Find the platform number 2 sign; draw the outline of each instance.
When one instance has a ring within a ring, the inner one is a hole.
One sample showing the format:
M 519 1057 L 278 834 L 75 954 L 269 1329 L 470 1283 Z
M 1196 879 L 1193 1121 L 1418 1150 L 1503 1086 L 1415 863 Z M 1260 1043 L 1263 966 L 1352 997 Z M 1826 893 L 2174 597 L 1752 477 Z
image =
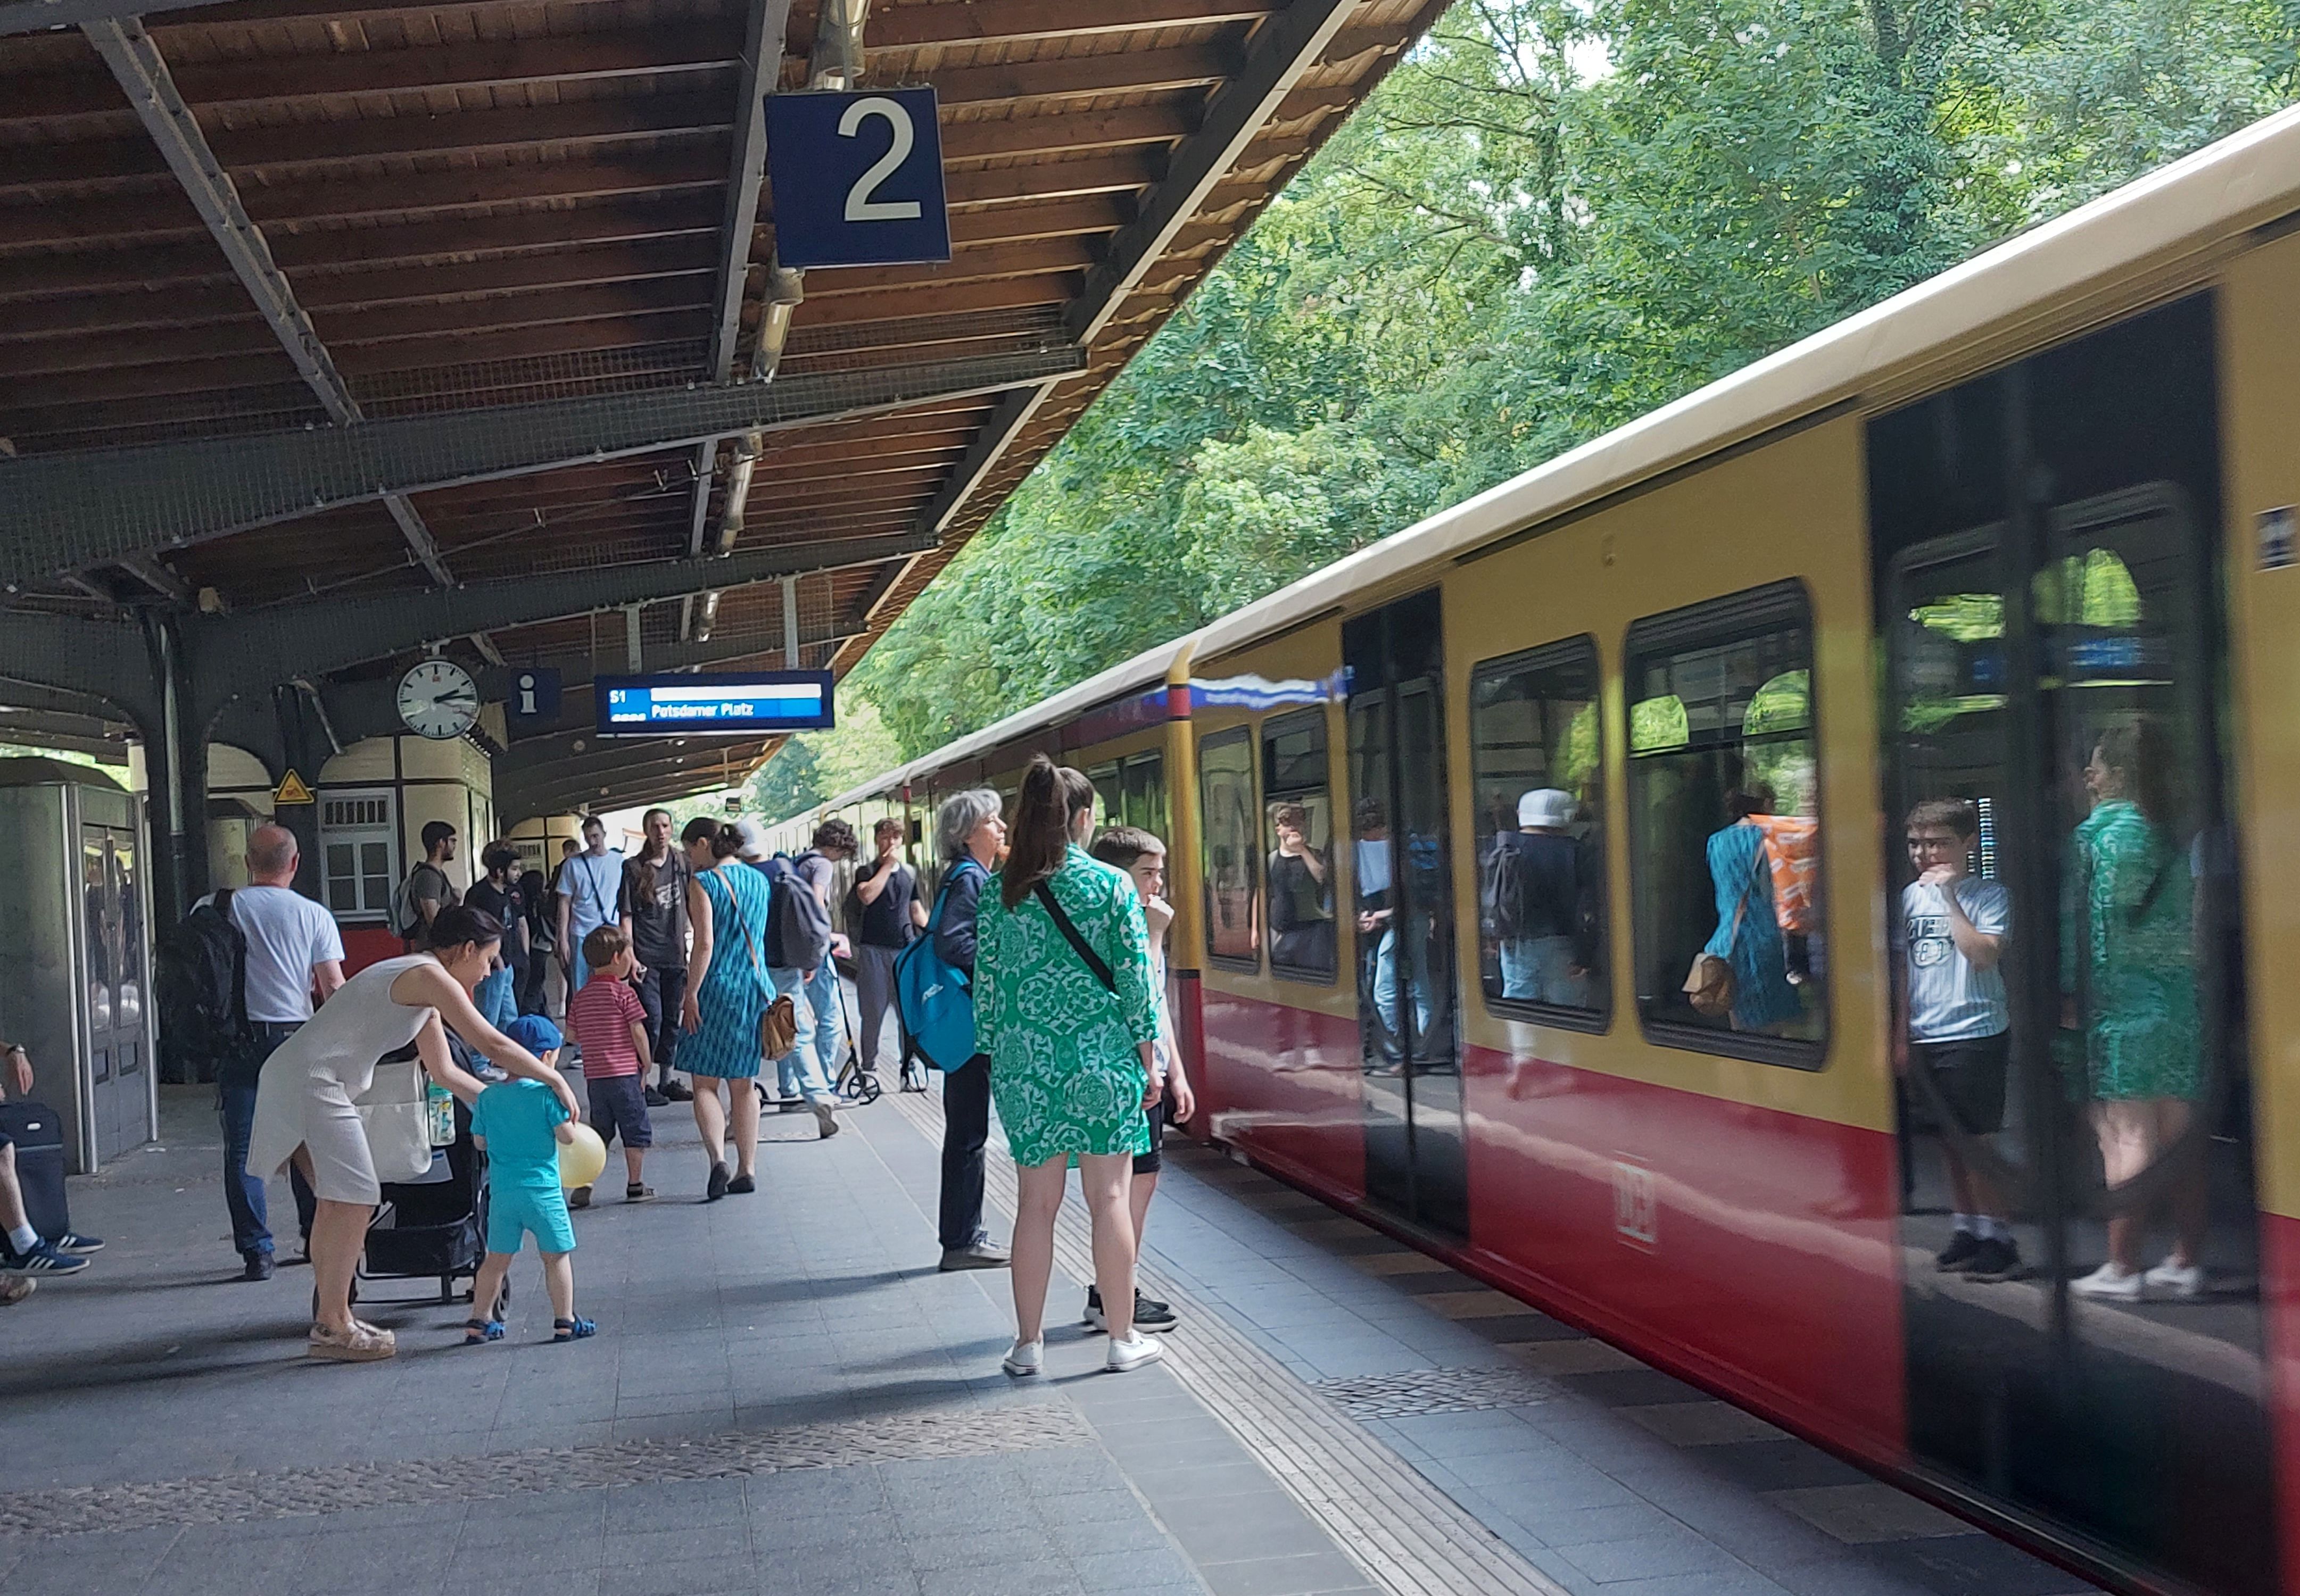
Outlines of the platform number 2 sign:
M 947 261 L 951 254 L 946 208 L 936 96 L 930 87 L 861 91 L 824 91 L 769 95 L 764 101 L 777 257 L 785 267 L 812 268 Z

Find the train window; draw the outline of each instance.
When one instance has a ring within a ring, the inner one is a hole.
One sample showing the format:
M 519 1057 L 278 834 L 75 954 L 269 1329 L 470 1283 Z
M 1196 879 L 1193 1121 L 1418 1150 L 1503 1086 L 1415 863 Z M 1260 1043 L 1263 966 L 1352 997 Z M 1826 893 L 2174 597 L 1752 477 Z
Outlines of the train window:
M 1471 676 L 1469 723 L 1479 876 L 1479 960 L 1483 993 L 1496 1009 L 1532 1010 L 1565 1024 L 1602 1027 L 1609 1007 L 1605 939 L 1599 662 L 1595 640 L 1585 636 L 1479 664 Z
M 1264 846 L 1268 902 L 1268 940 L 1272 974 L 1293 978 L 1331 982 L 1336 974 L 1338 949 L 1333 875 L 1332 815 L 1325 711 L 1314 709 L 1269 719 L 1262 727 Z
M 1639 1012 L 1658 1040 L 1765 1061 L 1820 1068 L 1828 1020 L 1809 604 L 1800 585 L 1785 583 L 1633 623 L 1627 642 L 1626 676 L 1629 702 L 1629 815 Z
M 1122 769 L 1119 761 L 1113 761 L 1089 768 L 1087 773 L 1096 790 L 1098 811 L 1097 820 L 1100 827 L 1113 827 L 1126 824 Z
M 1198 746 L 1203 811 L 1206 942 L 1207 956 L 1221 962 L 1258 968 L 1258 881 L 1253 739 L 1250 728 L 1242 727 L 1205 737 Z
M 1169 837 L 1170 819 L 1162 754 L 1155 752 L 1135 755 L 1125 761 L 1123 771 L 1123 805 L 1127 823 L 1142 828 L 1166 841 Z

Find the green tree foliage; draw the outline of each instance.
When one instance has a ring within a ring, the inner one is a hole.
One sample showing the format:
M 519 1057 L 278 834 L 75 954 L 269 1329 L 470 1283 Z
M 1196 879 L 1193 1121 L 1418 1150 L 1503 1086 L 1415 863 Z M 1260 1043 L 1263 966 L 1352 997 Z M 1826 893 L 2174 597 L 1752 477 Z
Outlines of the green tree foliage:
M 747 812 L 771 821 L 805 810 L 903 762 L 906 757 L 879 708 L 868 699 L 843 686 L 838 696 L 835 728 L 826 731 L 795 735 L 754 777 L 743 797 Z
M 1460 0 L 858 669 L 848 687 L 882 712 L 888 765 L 980 727 L 1620 424 L 2300 97 L 2300 0 Z M 818 769 L 846 731 L 788 750 L 765 774 L 781 803 L 845 785 Z

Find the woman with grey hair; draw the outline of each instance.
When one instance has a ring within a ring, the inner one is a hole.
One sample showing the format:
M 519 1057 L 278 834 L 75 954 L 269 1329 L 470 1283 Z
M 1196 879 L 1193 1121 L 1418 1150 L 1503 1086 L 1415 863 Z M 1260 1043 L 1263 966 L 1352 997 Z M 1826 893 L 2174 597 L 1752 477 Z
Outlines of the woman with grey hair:
M 982 1224 L 985 1185 L 985 1158 L 991 1098 L 990 1060 L 988 1052 L 977 1052 L 958 1068 L 945 1072 L 943 1098 L 946 1118 L 939 1205 L 940 1268 L 944 1271 L 1006 1267 L 1010 1253 L 989 1240 Z M 981 889 L 1005 848 L 1001 795 L 986 788 L 954 794 L 938 808 L 936 840 L 946 866 L 933 935 L 937 958 L 974 977 L 976 927 Z

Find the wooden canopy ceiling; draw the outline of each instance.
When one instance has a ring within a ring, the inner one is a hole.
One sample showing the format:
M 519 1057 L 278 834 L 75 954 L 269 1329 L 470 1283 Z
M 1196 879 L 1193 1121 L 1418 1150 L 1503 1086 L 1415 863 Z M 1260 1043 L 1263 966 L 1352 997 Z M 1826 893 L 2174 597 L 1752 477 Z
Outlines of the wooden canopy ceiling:
M 947 265 L 808 271 L 778 362 L 754 361 L 770 304 L 799 285 L 775 268 L 772 195 L 762 191 L 754 86 L 805 87 L 853 2 L 779 0 L 241 0 L 205 6 L 156 0 L 139 21 L 104 0 L 0 0 L 0 453 L 84 457 L 90 472 L 137 446 L 471 411 L 511 400 L 688 386 L 950 360 L 982 337 L 1056 328 L 1082 351 L 1079 373 L 763 433 L 738 503 L 740 435 L 371 498 L 310 514 L 16 574 L 7 609 L 101 619 L 150 607 L 249 617 L 346 598 L 387 605 L 429 590 L 788 546 L 798 582 L 695 590 L 614 614 L 609 588 L 582 612 L 539 619 L 523 613 L 446 643 L 470 663 L 779 664 L 795 613 L 800 661 L 844 672 L 941 569 L 1439 10 L 1438 0 L 879 0 L 863 19 L 862 84 L 931 84 L 938 90 L 954 253 Z M 498 759 L 498 804 L 507 815 L 640 802 L 712 786 L 754 766 L 765 744 L 586 744 L 578 718 Z M 436 636 L 412 630 L 393 652 L 334 674 L 340 682 L 391 675 Z

